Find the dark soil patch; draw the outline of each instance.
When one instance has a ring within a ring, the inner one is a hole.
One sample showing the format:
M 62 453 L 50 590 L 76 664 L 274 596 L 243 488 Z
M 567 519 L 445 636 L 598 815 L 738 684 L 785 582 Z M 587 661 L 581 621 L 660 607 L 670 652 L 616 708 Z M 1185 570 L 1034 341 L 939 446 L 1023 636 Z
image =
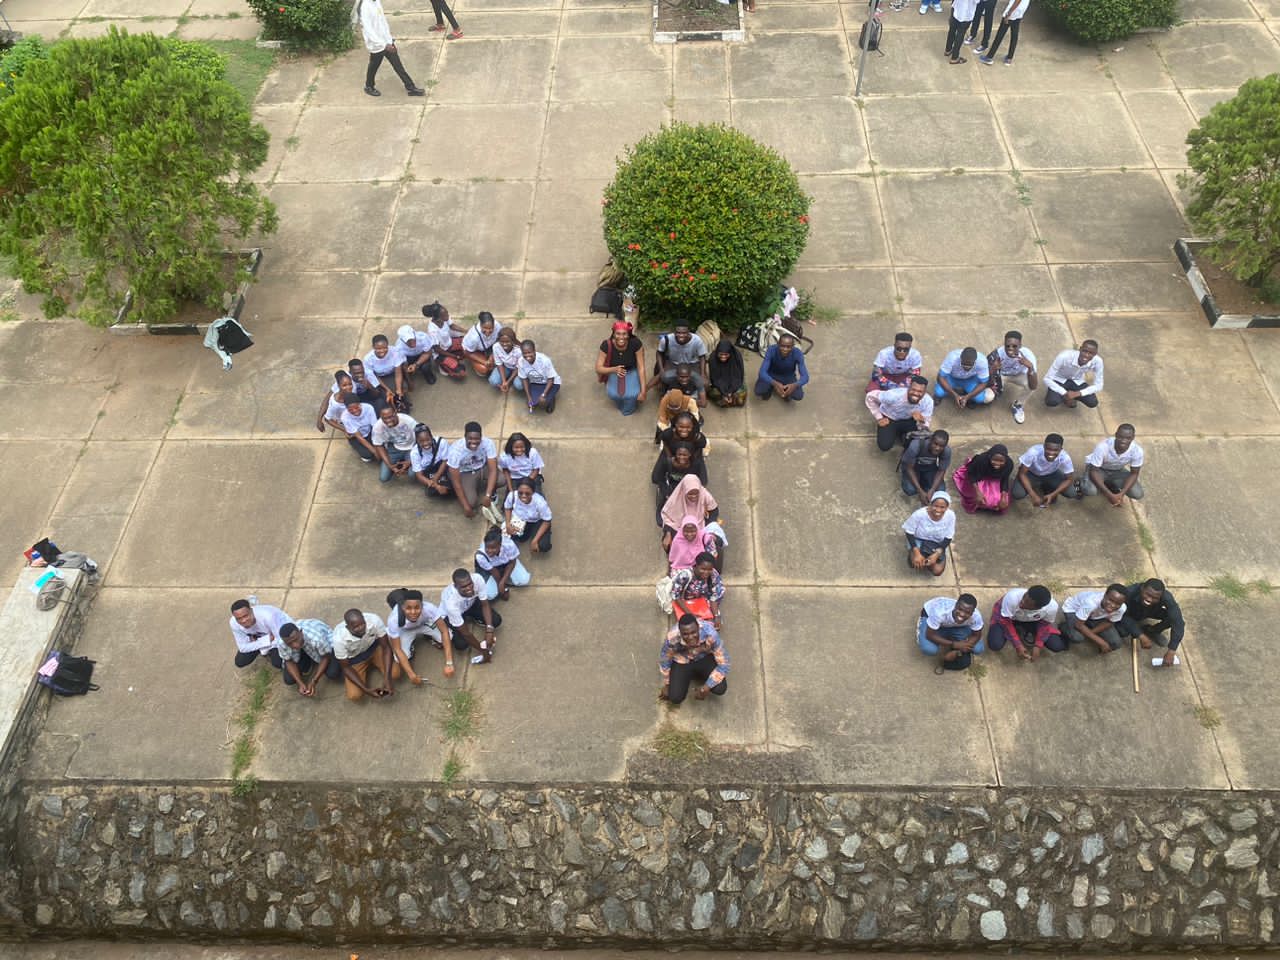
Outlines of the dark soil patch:
M 739 25 L 737 0 L 726 5 L 714 0 L 657 0 L 658 6 L 657 30 L 671 32 L 701 32 L 737 29 Z
M 767 752 L 714 745 L 705 759 L 686 762 L 667 758 L 650 749 L 639 750 L 628 757 L 625 778 L 629 782 L 668 786 L 695 784 L 701 786 L 713 784 L 782 784 L 811 783 L 819 781 L 812 758 L 806 750 L 791 750 L 783 752 Z
M 1202 247 L 1195 251 L 1197 264 L 1220 311 L 1226 314 L 1243 315 L 1280 316 L 1280 271 L 1273 271 L 1271 281 L 1265 289 L 1273 295 L 1271 299 L 1264 298 L 1263 290 L 1248 286 L 1209 259 Z

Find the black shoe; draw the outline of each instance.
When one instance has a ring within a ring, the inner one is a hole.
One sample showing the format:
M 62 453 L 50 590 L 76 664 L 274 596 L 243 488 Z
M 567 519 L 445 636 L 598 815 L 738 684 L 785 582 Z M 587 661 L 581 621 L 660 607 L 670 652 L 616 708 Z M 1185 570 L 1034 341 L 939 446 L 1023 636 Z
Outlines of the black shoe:
M 406 87 L 406 93 L 410 96 L 425 96 L 425 89 L 415 86 Z
M 428 385 L 433 385 L 438 381 L 435 373 L 429 365 L 422 367 L 423 377 Z
M 363 89 L 365 94 L 374 97 L 378 97 L 382 95 L 375 87 L 366 85 Z
M 557 398 L 553 397 L 546 401 L 545 407 L 546 413 L 549 414 L 553 413 L 555 408 L 556 399 Z

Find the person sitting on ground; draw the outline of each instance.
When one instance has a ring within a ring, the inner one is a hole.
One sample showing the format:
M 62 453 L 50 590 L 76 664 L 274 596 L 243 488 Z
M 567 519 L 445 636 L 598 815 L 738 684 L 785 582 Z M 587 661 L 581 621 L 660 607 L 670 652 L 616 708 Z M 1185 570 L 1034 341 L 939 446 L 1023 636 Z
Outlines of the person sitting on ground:
M 502 326 L 489 311 L 480 311 L 476 322 L 464 335 L 461 342 L 461 347 L 473 370 L 480 377 L 488 379 L 495 369 L 495 362 L 491 354 Z
M 933 400 L 928 394 L 928 380 L 922 376 L 913 376 L 908 386 L 889 390 L 873 390 L 865 394 L 866 405 L 877 424 L 876 443 L 880 452 L 887 452 L 899 441 L 905 446 L 911 433 L 929 429 L 934 406 Z
M 345 395 L 355 393 L 353 381 L 346 370 L 334 372 L 334 381 L 323 398 L 316 424 L 318 432 L 323 434 L 327 426 L 345 434 L 340 421 L 345 408 L 343 401 Z
M 1133 583 L 1126 588 L 1126 609 L 1118 627 L 1122 635 L 1137 638 L 1143 649 L 1150 649 L 1154 645 L 1168 648 L 1160 662 L 1162 666 L 1174 666 L 1176 653 L 1185 635 L 1185 622 L 1180 608 L 1172 594 L 1161 580 L 1153 578 L 1140 583 Z
M 797 349 L 795 338 L 789 334 L 783 334 L 778 341 L 767 349 L 760 368 L 754 390 L 759 400 L 769 400 L 774 394 L 788 401 L 798 401 L 804 398 L 804 389 L 810 378 L 802 351 Z
M 687 413 L 695 418 L 696 422 L 700 424 L 702 420 L 700 410 L 694 398 L 674 389 L 669 391 L 659 400 L 654 442 L 656 446 L 661 444 L 663 433 L 671 427 L 677 417 L 682 413 Z
M 673 454 L 677 444 L 683 444 L 691 448 L 693 455 L 693 464 L 695 471 L 705 485 L 707 478 L 705 460 L 711 449 L 709 441 L 700 429 L 700 424 L 693 414 L 687 411 L 683 411 L 674 417 L 670 426 L 660 432 L 658 436 L 659 443 L 662 449 L 660 455 L 664 454 L 669 457 Z
M 650 390 L 660 386 L 664 393 L 675 385 L 677 368 L 681 363 L 689 366 L 695 394 L 700 398 L 700 404 L 705 405 L 706 399 L 705 388 L 709 378 L 707 368 L 708 348 L 700 336 L 693 331 L 689 324 L 680 320 L 675 324 L 673 332 L 659 335 L 657 344 L 654 375 L 646 386 Z
M 341 666 L 333 656 L 332 629 L 320 619 L 304 619 L 283 624 L 275 643 L 275 651 L 281 663 L 283 684 L 287 686 L 295 686 L 300 695 L 308 698 L 314 696 L 319 680 L 323 676 L 334 682 L 342 682 Z M 312 679 L 308 683 L 308 674 Z
M 378 451 L 372 440 L 373 429 L 379 418 L 372 405 L 360 402 L 357 396 L 349 394 L 343 397 L 345 407 L 338 421 L 347 437 L 347 442 L 363 463 L 372 463 L 379 460 Z M 383 407 L 387 410 L 394 410 L 394 407 Z
M 255 597 L 252 603 L 250 599 L 239 599 L 232 604 L 229 624 L 237 649 L 234 661 L 236 667 L 241 668 L 251 665 L 261 656 L 267 657 L 273 667 L 279 668 L 281 664 L 279 656 L 275 649 L 275 643 L 283 626 L 293 621 L 281 608 L 265 604 L 258 604 Z
M 921 374 L 923 365 L 922 357 L 919 351 L 913 347 L 913 338 L 910 333 L 902 332 L 895 335 L 893 345 L 885 347 L 879 351 L 874 361 L 870 380 L 867 385 L 865 392 L 876 390 L 887 390 L 908 386 L 913 377 Z
M 404 674 L 413 685 L 422 685 L 425 679 L 413 669 L 416 640 L 425 636 L 433 646 L 445 652 L 444 676 L 454 676 L 453 649 L 467 650 L 465 641 L 459 646 L 454 642 L 446 625 L 444 612 L 434 604 L 425 601 L 423 592 L 414 588 L 394 592 L 388 599 L 395 599 L 395 594 L 399 593 L 398 602 L 391 606 L 386 623 L 390 649 Z M 446 646 L 445 640 L 452 641 Z
M 455 640 L 454 649 L 466 649 L 458 645 L 458 639 L 477 652 L 472 658 L 472 664 L 490 663 L 496 650 L 496 629 L 502 625 L 502 618 L 485 596 L 485 585 L 482 577 L 458 567 L 452 574 L 450 584 L 442 591 L 440 608 L 444 611 Z M 469 624 L 484 625 L 483 639 L 477 639 Z
M 902 525 L 906 538 L 909 563 L 914 570 L 926 570 L 936 576 L 941 576 L 946 567 L 946 551 L 955 536 L 956 522 L 954 511 L 950 509 L 951 501 L 950 495 L 943 489 L 933 494 L 928 505 L 915 510 Z
M 977 609 L 977 600 L 972 594 L 962 593 L 956 599 L 940 596 L 927 601 L 921 609 L 916 638 L 919 649 L 926 655 L 940 657 L 945 669 L 963 669 L 970 666 L 972 655 L 984 653 L 986 649 L 980 637 L 985 623 Z
M 403 413 L 397 413 L 393 407 L 384 407 L 372 429 L 371 440 L 380 461 L 380 482 L 388 482 L 394 477 L 402 477 L 409 475 L 411 464 L 411 452 L 415 442 L 415 430 L 418 424 L 412 417 Z
M 689 612 L 703 620 L 710 620 L 718 630 L 722 629 L 721 605 L 726 590 L 720 573 L 716 568 L 714 555 L 707 552 L 698 554 L 692 567 L 678 570 L 672 574 L 672 600 L 674 609 L 679 616 Z
M 699 409 L 706 405 L 707 399 L 705 386 L 700 384 L 696 376 L 694 367 L 689 364 L 682 363 L 675 366 L 674 377 L 664 396 L 677 392 L 694 402 Z
M 718 505 L 714 497 L 697 476 L 690 473 L 680 479 L 661 503 L 658 519 L 658 524 L 662 531 L 662 548 L 664 552 L 669 550 L 673 539 L 681 527 L 686 516 L 701 517 L 705 525 L 719 521 Z
M 1143 448 L 1135 442 L 1136 430 L 1132 424 L 1124 423 L 1119 426 L 1113 438 L 1100 441 L 1086 459 L 1086 471 L 1081 483 L 1081 493 L 1085 496 L 1103 495 L 1115 507 L 1120 507 L 1124 502 L 1125 497 L 1135 500 L 1141 500 L 1145 492 L 1138 478 L 1145 461 Z
M 504 394 L 508 394 L 513 387 L 519 391 L 524 391 L 524 382 L 518 377 L 518 367 L 522 355 L 520 343 L 513 328 L 504 326 L 498 333 L 497 339 L 492 348 L 491 355 L 495 366 L 489 377 L 489 383 Z
M 513 491 L 518 480 L 529 479 L 534 483 L 535 492 L 542 493 L 545 464 L 542 457 L 525 434 L 514 431 L 508 438 L 498 459 L 498 466 L 508 489 Z
M 375 699 L 389 698 L 394 695 L 394 681 L 401 677 L 401 670 L 392 653 L 385 624 L 377 615 L 352 608 L 344 614 L 343 623 L 336 626 L 332 635 L 334 656 L 339 661 L 345 681 L 345 696 L 350 701 L 358 701 L 367 695 Z M 376 669 L 382 676 L 382 684 L 372 687 L 369 672 Z
M 668 572 L 673 574 L 678 571 L 688 569 L 694 565 L 698 556 L 705 554 L 712 556 L 714 567 L 719 571 L 723 571 L 723 551 L 725 545 L 715 532 L 707 528 L 705 520 L 691 513 L 683 518 L 678 532 L 672 539 L 668 552 Z
M 372 337 L 372 349 L 363 357 L 363 364 L 366 370 L 372 373 L 380 382 L 390 385 L 398 396 L 403 396 L 405 392 L 404 374 L 405 358 L 398 348 L 391 346 L 387 337 L 381 333 Z
M 548 554 L 552 548 L 551 530 L 552 526 L 552 512 L 546 499 L 536 491 L 534 483 L 527 478 L 516 482 L 515 490 L 508 493 L 504 502 L 505 530 L 516 542 L 529 543 L 532 553 Z
M 374 407 L 375 411 L 381 410 L 383 406 L 395 404 L 395 396 L 372 372 L 367 370 L 361 360 L 353 359 L 348 362 L 348 371 L 352 381 L 355 393 L 362 403 L 366 403 Z
M 953 472 L 953 482 L 961 497 L 963 507 L 967 513 L 973 514 L 980 510 L 989 511 L 1001 515 L 1008 511 L 1011 499 L 1011 480 L 1015 466 L 1004 444 L 995 444 L 986 451 L 972 456 Z
M 427 424 L 418 423 L 414 429 L 414 445 L 410 452 L 410 467 L 417 480 L 425 489 L 426 497 L 447 497 L 453 495 L 448 463 L 449 442 L 443 438 L 435 438 Z
M 449 312 L 443 305 L 436 301 L 422 307 L 422 313 L 430 322 L 426 331 L 432 338 L 431 348 L 435 364 L 439 371 L 454 381 L 461 381 L 467 379 L 466 357 L 462 347 L 463 331 L 451 323 Z
M 435 338 L 429 333 L 417 330 L 410 324 L 404 324 L 397 329 L 398 338 L 395 347 L 405 359 L 404 374 L 404 383 L 407 390 L 413 390 L 413 375 L 418 372 L 429 386 L 436 383 L 436 377 L 432 365 L 432 346 Z
M 741 352 L 731 340 L 722 337 L 707 363 L 708 380 L 707 387 L 707 394 L 710 400 L 720 407 L 725 408 L 745 406 L 747 395 L 744 361 Z
M 993 652 L 998 652 L 1011 642 L 1020 659 L 1032 661 L 1037 660 L 1044 648 L 1056 653 L 1065 651 L 1065 641 L 1054 624 L 1058 613 L 1058 605 L 1048 588 L 1040 584 L 1024 589 L 1019 588 L 1008 591 L 993 607 L 987 638 L 987 645 Z
M 1075 407 L 1079 403 L 1091 408 L 1096 408 L 1104 385 L 1104 364 L 1098 354 L 1098 345 L 1095 340 L 1085 339 L 1078 349 L 1067 349 L 1058 354 L 1045 376 L 1046 391 L 1044 399 L 1045 405 L 1055 407 L 1064 404 L 1068 407 Z
M 447 457 L 450 485 L 466 517 L 471 518 L 484 504 L 494 502 L 497 495 L 506 488 L 497 466 L 497 449 L 492 440 L 483 436 L 481 425 L 477 422 L 471 421 L 465 425 L 463 439 L 450 445 Z
M 1002 347 L 997 347 L 988 355 L 987 360 L 991 373 L 991 386 L 997 396 L 1012 397 L 1011 413 L 1016 423 L 1022 423 L 1026 420 L 1023 399 L 1033 393 L 1038 387 L 1038 378 L 1035 355 L 1029 349 L 1022 346 L 1022 333 L 1016 330 L 1006 331 Z M 1012 386 L 1021 388 L 1015 392 Z
M 727 691 L 727 675 L 730 665 L 728 656 L 718 632 L 714 625 L 691 614 L 684 614 L 679 618 L 676 626 L 668 631 L 661 650 L 659 661 L 662 684 L 658 698 L 676 707 L 686 699 L 690 686 L 695 683 L 703 684 L 695 689 L 695 699 L 704 700 L 709 693 L 722 697 Z
M 918 437 L 909 443 L 900 460 L 900 485 L 904 495 L 917 497 L 922 506 L 927 506 L 932 500 L 934 493 L 945 488 L 952 455 L 947 431 L 939 429 L 927 436 Z
M 647 386 L 641 375 L 644 364 L 644 350 L 642 340 L 632 332 L 632 325 L 626 321 L 618 321 L 613 324 L 610 337 L 601 342 L 596 363 L 596 372 L 599 379 L 606 387 L 606 394 L 624 416 L 632 415 L 646 398 Z
M 544 354 L 538 352 L 535 341 L 527 339 L 520 343 L 521 357 L 518 366 L 518 376 L 523 382 L 530 414 L 541 404 L 549 415 L 554 412 L 558 394 L 562 385 L 561 378 L 550 359 Z
M 656 485 L 655 500 L 659 526 L 664 522 L 660 519 L 669 499 L 684 481 L 690 477 L 702 483 L 702 478 L 694 462 L 694 452 L 690 446 L 677 441 L 670 456 L 665 452 L 660 453 L 651 474 L 651 482 Z M 677 527 L 684 514 L 680 513 L 677 518 Z M 704 463 L 701 474 L 706 474 Z M 670 544 L 666 543 L 664 549 Z
M 1043 443 L 1033 445 L 1019 458 L 1016 481 L 1012 489 L 1012 499 L 1030 499 L 1035 507 L 1050 507 L 1060 496 L 1070 499 L 1076 497 L 1074 464 L 1064 447 L 1064 439 L 1060 434 L 1052 433 L 1045 437 Z
M 475 555 L 475 572 L 485 580 L 485 598 L 491 601 L 498 599 L 510 601 L 510 587 L 524 587 L 530 582 L 531 574 L 520 562 L 518 544 L 498 526 L 492 526 L 485 534 L 480 548 Z
M 950 351 L 942 362 L 936 382 L 934 393 L 936 399 L 951 398 L 959 409 L 990 403 L 996 395 L 990 386 L 990 372 L 986 357 L 980 355 L 974 346 Z
M 1069 644 L 1078 644 L 1087 640 L 1093 643 L 1103 655 L 1120 648 L 1121 638 L 1117 628 L 1125 612 L 1126 591 L 1124 585 L 1112 583 L 1103 591 L 1082 591 L 1066 598 L 1061 606 L 1064 616 L 1061 632 Z

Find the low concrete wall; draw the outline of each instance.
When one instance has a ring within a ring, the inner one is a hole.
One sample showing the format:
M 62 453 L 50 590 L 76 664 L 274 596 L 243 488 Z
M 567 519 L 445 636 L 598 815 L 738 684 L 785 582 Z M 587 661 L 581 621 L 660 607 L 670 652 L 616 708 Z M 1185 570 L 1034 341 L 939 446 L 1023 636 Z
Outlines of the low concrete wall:
M 613 786 L 591 789 L 262 788 L 247 800 L 220 789 L 102 785 L 32 787 L 18 830 L 23 912 L 30 929 L 79 936 L 229 937 L 525 944 L 699 945 L 716 947 L 1025 945 L 1096 948 L 1274 944 L 1277 859 L 1274 797 L 1235 794 L 1119 795 L 977 791 L 940 793 L 846 792 L 777 787 L 674 791 Z

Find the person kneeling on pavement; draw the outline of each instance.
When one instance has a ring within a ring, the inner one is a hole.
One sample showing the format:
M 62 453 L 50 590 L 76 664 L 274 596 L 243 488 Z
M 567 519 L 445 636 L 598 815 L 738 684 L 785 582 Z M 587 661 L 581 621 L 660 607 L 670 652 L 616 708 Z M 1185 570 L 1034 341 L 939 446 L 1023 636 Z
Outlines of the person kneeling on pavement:
M 283 625 L 275 642 L 275 649 L 281 662 L 283 683 L 287 686 L 296 686 L 298 693 L 306 698 L 314 696 L 319 679 L 323 676 L 334 682 L 342 682 L 342 667 L 333 655 L 332 630 L 324 621 L 316 619 L 300 619 L 296 624 L 292 622 Z M 309 673 L 311 677 L 310 683 L 306 678 Z
M 712 623 L 688 613 L 680 617 L 676 626 L 669 631 L 662 646 L 659 663 L 663 683 L 658 699 L 676 706 L 685 701 L 692 683 L 702 684 L 694 690 L 695 699 L 702 700 L 709 694 L 723 696 L 727 691 L 727 675 L 729 668 L 729 659 L 719 634 Z

